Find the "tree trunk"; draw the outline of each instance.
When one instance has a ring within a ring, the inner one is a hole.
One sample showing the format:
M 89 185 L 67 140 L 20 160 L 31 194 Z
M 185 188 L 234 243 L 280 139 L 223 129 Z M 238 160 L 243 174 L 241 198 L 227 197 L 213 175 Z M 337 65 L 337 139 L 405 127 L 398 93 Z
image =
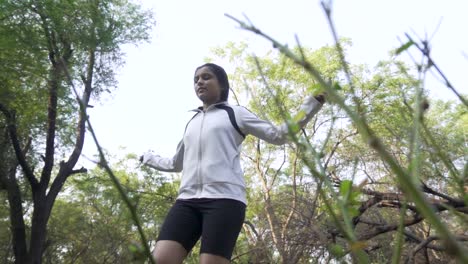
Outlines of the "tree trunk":
M 46 238 L 46 233 L 47 223 L 50 213 L 47 209 L 46 204 L 46 198 L 43 191 L 39 191 L 36 196 L 34 200 L 34 210 L 32 219 L 31 232 L 30 247 L 30 251 L 28 263 L 33 264 L 38 264 L 42 263 L 42 254 L 44 250 Z
M 24 224 L 22 202 L 20 189 L 18 185 L 15 177 L 16 173 L 16 166 L 9 171 L 9 177 L 7 180 L 7 187 L 8 197 L 10 212 L 10 217 L 12 237 L 12 242 L 13 250 L 15 258 L 15 263 L 21 264 L 26 263 L 27 251 L 25 222 Z

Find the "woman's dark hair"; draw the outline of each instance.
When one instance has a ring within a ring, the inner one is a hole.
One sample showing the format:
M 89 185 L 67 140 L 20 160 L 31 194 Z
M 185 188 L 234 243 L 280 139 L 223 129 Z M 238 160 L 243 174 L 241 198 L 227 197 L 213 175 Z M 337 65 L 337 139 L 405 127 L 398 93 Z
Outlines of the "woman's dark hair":
M 221 88 L 221 92 L 220 99 L 222 101 L 227 101 L 229 94 L 229 89 L 230 89 L 228 77 L 225 71 L 222 67 L 217 65 L 213 63 L 207 63 L 197 67 L 195 72 L 204 67 L 205 67 L 209 68 L 212 73 L 216 76 Z

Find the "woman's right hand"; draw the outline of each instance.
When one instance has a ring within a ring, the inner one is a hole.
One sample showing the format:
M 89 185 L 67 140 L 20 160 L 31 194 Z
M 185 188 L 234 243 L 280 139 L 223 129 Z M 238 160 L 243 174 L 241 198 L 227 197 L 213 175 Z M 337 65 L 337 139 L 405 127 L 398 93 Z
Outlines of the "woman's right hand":
M 140 164 L 145 164 L 150 158 L 152 156 L 154 152 L 151 150 L 146 151 L 148 152 L 142 153 L 144 154 L 139 157 Z

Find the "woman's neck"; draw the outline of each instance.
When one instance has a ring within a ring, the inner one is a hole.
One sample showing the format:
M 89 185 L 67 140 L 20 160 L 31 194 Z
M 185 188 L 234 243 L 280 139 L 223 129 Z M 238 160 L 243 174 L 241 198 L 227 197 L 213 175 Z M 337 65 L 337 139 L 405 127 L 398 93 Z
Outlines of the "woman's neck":
M 203 102 L 203 111 L 206 111 L 209 107 L 213 105 L 221 102 L 221 100 L 214 102 Z
M 211 106 L 215 104 L 216 103 L 213 103 L 209 104 L 204 104 L 203 107 L 203 111 L 205 111 Z

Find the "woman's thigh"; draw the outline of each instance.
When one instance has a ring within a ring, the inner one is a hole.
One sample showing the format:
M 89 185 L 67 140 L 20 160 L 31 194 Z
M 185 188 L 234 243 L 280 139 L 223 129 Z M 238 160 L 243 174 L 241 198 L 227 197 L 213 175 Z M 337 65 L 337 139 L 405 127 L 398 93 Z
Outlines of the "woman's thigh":
M 246 205 L 242 202 L 230 199 L 216 199 L 203 209 L 203 222 L 201 246 L 200 253 L 205 253 L 220 256 L 230 260 L 234 248 L 239 234 L 244 222 Z
M 161 228 L 157 241 L 175 241 L 182 245 L 187 252 L 189 253 L 200 237 L 202 230 L 202 216 L 199 210 L 196 208 L 189 202 L 177 200 L 168 213 Z

